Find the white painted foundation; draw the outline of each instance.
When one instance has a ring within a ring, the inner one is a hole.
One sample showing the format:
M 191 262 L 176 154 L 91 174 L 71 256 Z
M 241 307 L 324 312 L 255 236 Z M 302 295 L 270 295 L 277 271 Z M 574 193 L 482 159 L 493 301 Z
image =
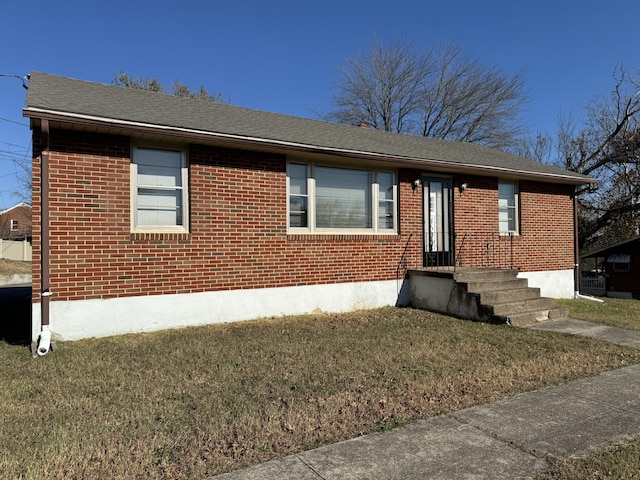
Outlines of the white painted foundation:
M 529 287 L 540 288 L 540 293 L 542 297 L 559 298 L 573 298 L 575 290 L 574 281 L 574 269 L 568 270 L 543 271 L 535 272 L 520 272 L 518 275 L 519 278 L 527 278 Z
M 396 305 L 409 305 L 408 289 L 403 280 L 255 289 L 196 293 L 68 301 L 50 301 L 50 329 L 57 340 L 75 340 L 92 337 L 101 337 L 127 333 L 147 332 L 165 329 L 254 319 L 264 317 L 303 314 L 315 312 L 342 312 Z M 35 304 L 33 309 L 32 340 L 36 341 L 40 333 L 41 322 L 39 305 Z

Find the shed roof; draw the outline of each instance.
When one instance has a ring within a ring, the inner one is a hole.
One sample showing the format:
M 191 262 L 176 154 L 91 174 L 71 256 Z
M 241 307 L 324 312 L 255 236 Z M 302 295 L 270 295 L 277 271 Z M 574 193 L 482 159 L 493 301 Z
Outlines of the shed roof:
M 604 257 L 611 253 L 623 250 L 630 247 L 635 243 L 638 243 L 640 246 L 640 236 L 634 238 L 625 240 L 612 244 L 608 246 L 596 249 L 581 255 L 581 258 Z
M 32 119 L 32 126 L 43 118 L 65 128 L 104 129 L 119 133 L 138 132 L 166 137 L 178 137 L 184 140 L 233 145 L 240 144 L 247 148 L 332 154 L 346 157 L 393 162 L 399 165 L 411 165 L 416 167 L 532 178 L 558 183 L 581 184 L 594 182 L 590 177 L 476 144 L 398 134 L 371 129 L 279 114 L 206 101 L 73 79 L 34 71 L 30 77 L 24 115 Z

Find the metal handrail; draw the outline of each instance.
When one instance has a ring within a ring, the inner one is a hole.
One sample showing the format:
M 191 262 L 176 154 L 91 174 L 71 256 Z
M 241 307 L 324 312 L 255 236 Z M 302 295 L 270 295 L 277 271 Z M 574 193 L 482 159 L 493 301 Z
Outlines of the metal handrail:
M 406 274 L 407 268 L 407 253 L 411 239 L 414 233 L 410 233 L 408 238 L 405 244 L 403 252 L 401 257 L 397 265 L 396 270 L 396 280 L 400 279 L 399 278 L 399 273 L 401 268 L 401 266 L 404 271 Z
M 430 267 L 438 270 L 451 270 L 455 271 L 459 267 L 511 268 L 514 269 L 514 233 L 502 234 L 495 232 L 467 232 L 462 236 L 462 240 L 455 250 L 454 254 L 453 265 L 441 265 L 437 264 Z M 454 239 L 458 236 L 454 234 Z

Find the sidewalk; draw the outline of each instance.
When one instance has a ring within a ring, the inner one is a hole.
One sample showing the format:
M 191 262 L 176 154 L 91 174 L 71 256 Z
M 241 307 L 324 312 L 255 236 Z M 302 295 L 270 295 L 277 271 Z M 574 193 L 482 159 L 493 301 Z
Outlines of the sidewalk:
M 545 456 L 565 457 L 605 446 L 640 434 L 640 365 L 634 365 L 562 385 L 520 394 L 486 405 L 473 407 L 447 415 L 433 418 L 385 433 L 373 434 L 294 455 L 247 469 L 213 477 L 218 480 L 299 479 L 303 480 L 356 479 L 453 479 L 458 478 L 481 479 L 530 478 L 547 466 Z M 534 328 L 603 338 L 610 341 L 640 349 L 640 333 L 574 320 L 562 320 L 538 325 Z

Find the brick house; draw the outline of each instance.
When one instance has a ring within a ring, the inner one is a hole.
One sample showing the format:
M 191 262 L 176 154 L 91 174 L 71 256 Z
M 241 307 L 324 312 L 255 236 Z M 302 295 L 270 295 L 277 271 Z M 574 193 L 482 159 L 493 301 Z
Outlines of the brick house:
M 22 202 L 12 207 L 0 212 L 0 239 L 7 240 L 18 240 L 29 239 L 31 236 L 31 227 L 32 223 L 31 216 L 31 205 Z
M 409 269 L 457 265 L 512 267 L 549 296 L 568 297 L 575 293 L 574 187 L 591 181 L 588 177 L 477 145 L 402 135 L 77 80 L 35 72 L 31 76 L 24 115 L 30 119 L 33 136 L 33 207 L 34 211 L 33 320 L 34 340 L 44 324 L 65 339 L 71 339 L 317 311 L 341 311 L 407 303 L 405 272 Z

